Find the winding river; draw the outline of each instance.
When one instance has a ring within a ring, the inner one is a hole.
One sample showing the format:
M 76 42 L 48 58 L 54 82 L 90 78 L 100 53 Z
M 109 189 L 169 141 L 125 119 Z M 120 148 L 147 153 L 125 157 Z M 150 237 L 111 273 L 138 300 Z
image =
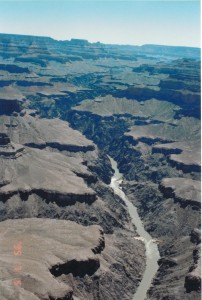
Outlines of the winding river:
M 122 198 L 126 204 L 133 223 L 136 227 L 136 230 L 140 237 L 139 239 L 145 243 L 146 255 L 146 268 L 144 273 L 143 278 L 136 292 L 133 297 L 133 300 L 145 300 L 146 298 L 147 292 L 149 289 L 152 281 L 158 269 L 158 265 L 157 262 L 160 257 L 157 244 L 156 243 L 149 234 L 149 233 L 145 231 L 144 227 L 135 207 L 127 198 L 127 197 L 120 187 L 122 180 L 122 175 L 119 171 L 117 167 L 117 163 L 110 157 L 109 157 L 112 167 L 115 172 L 111 179 L 111 183 L 110 185 L 114 192 Z

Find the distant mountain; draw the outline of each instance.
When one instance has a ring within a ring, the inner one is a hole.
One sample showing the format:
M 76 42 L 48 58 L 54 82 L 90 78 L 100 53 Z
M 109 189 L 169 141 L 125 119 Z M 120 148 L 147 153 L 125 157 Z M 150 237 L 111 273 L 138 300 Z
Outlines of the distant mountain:
M 56 40 L 52 38 L 48 37 L 34 36 L 27 35 L 9 34 L 0 34 L 0 50 L 6 50 L 6 45 L 12 47 L 17 47 L 20 52 L 26 52 L 26 48 L 32 48 L 36 47 L 43 48 L 47 48 L 47 50 L 53 50 L 54 47 L 57 51 L 65 53 L 63 47 L 67 46 L 66 50 L 70 49 L 75 53 L 77 48 L 85 46 L 85 49 L 82 49 L 82 51 L 89 50 L 91 53 L 94 50 L 99 51 L 101 55 L 110 55 L 110 53 L 106 53 L 106 51 L 112 51 L 116 50 L 118 54 L 119 53 L 124 53 L 128 52 L 135 55 L 157 55 L 173 57 L 180 58 L 178 57 L 200 59 L 200 48 L 190 47 L 175 46 L 171 46 L 157 45 L 147 44 L 140 46 L 127 45 L 105 44 L 99 42 L 95 43 L 91 43 L 86 40 L 82 39 L 71 39 L 70 41 L 66 40 Z M 4 49 L 1 48 L 2 46 L 1 44 L 4 44 Z

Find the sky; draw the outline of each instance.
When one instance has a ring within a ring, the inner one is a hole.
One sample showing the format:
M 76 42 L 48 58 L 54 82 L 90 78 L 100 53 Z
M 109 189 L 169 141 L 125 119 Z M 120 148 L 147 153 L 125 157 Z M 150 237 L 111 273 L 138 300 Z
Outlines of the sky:
M 125 0 L 121 1 L 111 0 L 90 0 L 23 0 L 25 1 L 0 0 L 0 32 L 5 33 L 26 34 L 30 35 L 49 36 L 58 40 L 69 40 L 72 38 L 77 38 L 86 39 L 91 42 L 95 42 L 99 41 L 103 43 L 140 45 L 147 44 L 175 45 L 200 47 L 200 4 L 199 0 L 182 0 L 178 1 L 170 0 L 160 0 L 156 1 L 150 0 L 133 0 L 129 1 Z

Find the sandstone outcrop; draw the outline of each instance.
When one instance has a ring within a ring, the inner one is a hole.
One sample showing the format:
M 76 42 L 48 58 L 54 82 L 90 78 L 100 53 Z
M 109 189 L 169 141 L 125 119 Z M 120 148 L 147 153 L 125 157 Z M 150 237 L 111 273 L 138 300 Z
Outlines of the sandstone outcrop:
M 164 195 L 164 196 L 169 198 L 169 197 L 173 198 L 184 206 L 188 205 L 195 206 L 200 208 L 201 204 L 201 186 L 200 181 L 190 180 L 192 179 L 178 178 L 164 178 L 160 184 L 159 186 L 160 192 L 161 190 Z
M 75 276 L 83 277 L 87 274 L 92 274 L 96 272 L 100 265 L 98 254 L 104 249 L 104 238 L 102 228 L 97 226 L 84 227 L 75 223 L 76 222 L 58 220 L 29 218 L 21 220 L 8 220 L 0 223 L 0 234 L 2 242 L 0 254 L 1 268 L 1 299 L 9 300 L 18 299 L 53 299 L 57 300 L 62 299 L 73 299 L 73 290 L 71 286 L 56 279 L 58 275 L 71 273 Z M 99 248 L 99 251 L 94 250 Z
M 14 115 L 12 110 L 10 115 L 0 115 L 1 130 L 0 147 L 0 153 L 1 159 L 0 163 L 2 171 L 1 176 L 1 182 L 0 197 L 4 202 L 17 193 L 21 199 L 27 199 L 29 195 L 34 194 L 46 200 L 47 202 L 54 201 L 63 206 L 73 204 L 77 201 L 92 203 L 96 198 L 95 192 L 87 186 L 84 180 L 96 180 L 83 163 L 82 156 L 78 157 L 72 157 L 68 152 L 86 152 L 95 150 L 94 144 L 77 131 L 70 128 L 67 123 L 58 119 L 49 120 L 47 119 L 40 119 L 36 117 L 36 112 L 28 110 Z M 56 151 L 67 151 L 67 156 L 52 151 L 40 150 L 47 147 L 52 148 Z
M 21 111 L 24 99 L 24 97 L 21 93 L 21 92 L 14 88 L 10 86 L 8 87 L 6 87 L 0 88 L 0 114 L 10 114 L 14 112 L 19 112 Z
M 31 194 L 36 194 L 49 202 L 54 201 L 61 205 L 71 205 L 78 201 L 92 203 L 96 198 L 95 192 L 86 185 L 82 178 L 78 177 L 75 173 L 88 174 L 86 167 L 82 165 L 82 160 L 78 161 L 78 158 L 69 158 L 60 154 L 37 149 L 25 148 L 24 154 L 13 160 L 1 159 L 1 165 L 3 181 L 8 183 L 0 187 L 1 201 L 5 201 L 13 195 L 18 194 L 26 199 Z

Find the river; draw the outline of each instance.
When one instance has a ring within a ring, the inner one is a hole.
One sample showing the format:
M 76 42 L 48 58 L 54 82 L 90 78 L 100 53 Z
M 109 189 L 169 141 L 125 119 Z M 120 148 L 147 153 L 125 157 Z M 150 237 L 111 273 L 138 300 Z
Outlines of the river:
M 128 199 L 124 192 L 122 190 L 120 186 L 122 179 L 122 175 L 119 171 L 117 167 L 117 163 L 110 157 L 109 157 L 112 167 L 115 172 L 111 179 L 111 183 L 110 185 L 114 192 L 121 197 L 126 204 L 133 223 L 136 227 L 136 230 L 140 237 L 139 239 L 145 243 L 146 257 L 146 266 L 142 281 L 141 281 L 136 293 L 133 296 L 132 300 L 145 300 L 148 291 L 151 285 L 152 280 L 154 277 L 158 269 L 158 264 L 157 262 L 160 257 L 157 244 L 152 238 L 149 233 L 145 231 L 144 227 L 135 207 Z

